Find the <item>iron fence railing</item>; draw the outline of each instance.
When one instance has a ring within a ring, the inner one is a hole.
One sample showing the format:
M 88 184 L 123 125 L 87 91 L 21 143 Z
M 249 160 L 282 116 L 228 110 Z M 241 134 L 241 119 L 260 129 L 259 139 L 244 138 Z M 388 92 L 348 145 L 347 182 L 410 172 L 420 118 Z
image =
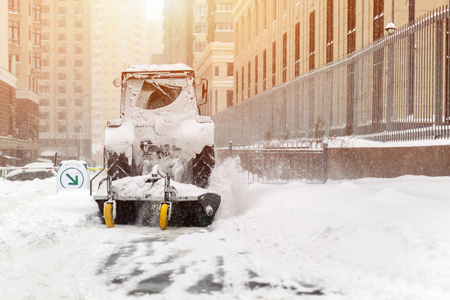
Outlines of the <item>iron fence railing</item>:
M 302 140 L 323 139 L 333 136 L 356 136 L 367 139 L 382 141 L 396 141 L 450 138 L 450 11 L 448 6 L 437 9 L 418 19 L 414 24 L 400 28 L 393 34 L 339 61 L 296 78 L 284 84 L 259 94 L 213 116 L 216 127 L 216 147 L 227 147 L 229 140 L 237 146 L 245 146 L 264 141 L 279 140 Z
M 239 157 L 240 161 L 240 166 L 244 172 L 245 179 L 250 183 L 256 182 L 260 183 L 277 184 L 281 184 L 293 181 L 301 181 L 309 183 L 325 183 L 327 180 L 327 161 L 326 157 L 327 149 L 326 144 L 322 145 L 301 145 L 295 144 L 283 145 L 283 147 L 271 147 L 261 144 L 250 147 L 239 147 L 233 148 L 230 142 L 230 147 L 216 149 L 219 159 L 223 159 L 226 157 Z

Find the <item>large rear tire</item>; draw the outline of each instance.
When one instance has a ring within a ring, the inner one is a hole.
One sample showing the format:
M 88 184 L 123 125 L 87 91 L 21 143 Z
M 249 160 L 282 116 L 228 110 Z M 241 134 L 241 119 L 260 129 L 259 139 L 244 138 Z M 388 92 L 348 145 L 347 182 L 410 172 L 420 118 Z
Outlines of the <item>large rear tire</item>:
M 197 186 L 202 188 L 206 188 L 209 184 L 209 180 L 212 170 L 215 165 L 215 161 L 214 146 L 205 146 L 200 154 L 197 154 L 192 162 L 193 176 L 193 184 Z

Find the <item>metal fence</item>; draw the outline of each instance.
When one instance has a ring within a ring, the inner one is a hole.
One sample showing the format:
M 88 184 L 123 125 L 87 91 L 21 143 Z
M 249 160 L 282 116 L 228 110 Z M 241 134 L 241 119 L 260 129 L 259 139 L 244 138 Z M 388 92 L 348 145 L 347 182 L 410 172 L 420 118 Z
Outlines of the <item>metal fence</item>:
M 333 136 L 356 136 L 367 139 L 382 141 L 396 141 L 450 138 L 450 14 L 449 7 L 444 7 L 431 12 L 420 18 L 412 25 L 400 28 L 393 34 L 339 61 L 296 78 L 284 84 L 259 94 L 213 116 L 216 127 L 216 147 L 227 147 L 229 140 L 237 146 L 246 146 L 265 141 L 282 140 L 321 140 Z
M 216 149 L 219 159 L 223 159 L 226 157 L 239 157 L 240 161 L 240 166 L 244 171 L 243 175 L 249 183 L 256 182 L 270 184 L 281 184 L 293 181 L 301 181 L 309 183 L 325 183 L 327 180 L 327 149 L 326 144 L 304 145 L 293 143 L 279 147 L 269 147 L 263 144 L 254 145 L 251 147 L 233 147 L 230 141 L 229 147 Z

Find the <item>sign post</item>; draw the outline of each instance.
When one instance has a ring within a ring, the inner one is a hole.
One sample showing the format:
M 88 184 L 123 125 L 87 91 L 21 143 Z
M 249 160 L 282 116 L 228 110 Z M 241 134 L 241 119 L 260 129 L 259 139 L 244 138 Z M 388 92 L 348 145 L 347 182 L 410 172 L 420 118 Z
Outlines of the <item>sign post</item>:
M 87 172 L 87 164 L 83 161 L 68 160 L 61 162 L 57 177 L 57 192 L 63 189 L 87 189 L 88 187 L 89 180 Z

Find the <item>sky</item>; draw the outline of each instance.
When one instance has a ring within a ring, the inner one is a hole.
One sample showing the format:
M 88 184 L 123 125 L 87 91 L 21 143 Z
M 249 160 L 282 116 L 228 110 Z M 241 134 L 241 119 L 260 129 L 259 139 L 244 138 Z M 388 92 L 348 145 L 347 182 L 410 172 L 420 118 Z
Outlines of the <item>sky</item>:
M 162 11 L 164 4 L 164 0 L 146 0 L 146 9 L 147 17 L 148 19 L 157 18 L 162 18 Z

